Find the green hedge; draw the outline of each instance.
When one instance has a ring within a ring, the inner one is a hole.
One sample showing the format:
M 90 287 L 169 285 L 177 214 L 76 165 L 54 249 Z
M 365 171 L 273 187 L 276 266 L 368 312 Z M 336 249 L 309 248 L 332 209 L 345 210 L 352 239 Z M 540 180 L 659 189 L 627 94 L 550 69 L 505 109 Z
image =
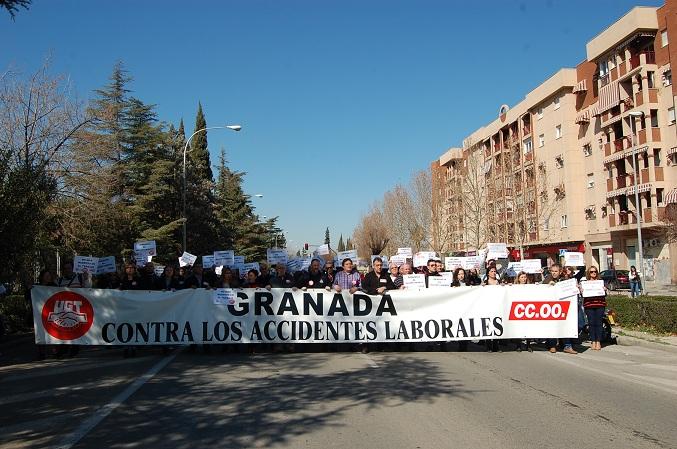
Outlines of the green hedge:
M 28 331 L 33 329 L 33 320 L 31 306 L 29 302 L 23 296 L 17 295 L 11 295 L 0 299 L 0 314 L 3 317 L 6 329 L 9 333 Z
M 677 333 L 677 297 L 654 297 L 650 296 L 644 297 L 632 298 L 625 296 L 607 296 L 607 302 L 610 309 L 614 310 L 618 324 L 622 326 L 643 326 L 664 333 Z

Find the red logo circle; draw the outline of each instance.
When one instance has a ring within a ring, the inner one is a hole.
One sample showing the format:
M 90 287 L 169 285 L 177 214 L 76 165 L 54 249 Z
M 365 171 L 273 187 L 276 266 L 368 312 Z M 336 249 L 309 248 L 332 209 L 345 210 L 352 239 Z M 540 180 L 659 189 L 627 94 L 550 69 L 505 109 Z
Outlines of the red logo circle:
M 91 303 L 83 296 L 77 293 L 70 291 L 63 291 L 55 294 L 49 298 L 43 306 L 41 314 L 43 326 L 50 335 L 61 340 L 74 340 L 79 338 L 86 334 L 93 324 L 94 318 L 94 312 Z

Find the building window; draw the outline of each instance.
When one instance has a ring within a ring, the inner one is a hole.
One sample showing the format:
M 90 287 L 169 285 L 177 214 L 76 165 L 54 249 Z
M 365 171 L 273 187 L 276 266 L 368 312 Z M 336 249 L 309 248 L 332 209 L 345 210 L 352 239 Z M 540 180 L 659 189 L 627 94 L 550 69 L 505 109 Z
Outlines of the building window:
M 544 146 L 544 134 L 540 134 L 539 137 L 539 148 Z M 674 113 L 674 109 L 673 107 L 673 111 Z
M 524 142 L 524 154 L 528 154 L 532 152 L 533 150 L 533 145 L 531 137 Z
M 674 124 L 676 120 L 675 112 L 675 108 L 673 107 L 672 107 L 668 109 L 668 119 L 670 124 Z
M 664 189 L 662 188 L 657 188 L 656 191 L 656 201 L 658 206 L 662 206 L 663 204 L 663 195 Z
M 586 144 L 583 148 L 584 156 L 587 157 L 591 156 L 592 154 L 592 148 L 590 144 Z
M 615 54 L 611 56 L 610 57 L 608 60 L 608 67 L 610 70 L 615 68 L 616 66 L 616 56 Z
M 613 166 L 610 162 L 610 164 L 608 164 L 607 169 L 608 179 L 613 179 Z
M 666 70 L 668 71 L 665 71 L 662 77 L 663 83 L 664 86 L 668 86 L 672 84 L 671 70 Z
M 558 139 L 562 137 L 562 132 L 561 125 L 557 125 L 555 131 L 555 138 Z
M 650 113 L 651 126 L 652 128 L 656 128 L 659 126 L 658 119 L 658 110 L 653 109 L 649 111 L 651 112 Z
M 594 180 L 594 175 L 593 173 L 589 173 L 588 175 L 587 173 L 587 187 L 589 188 L 593 188 L 595 183 Z
M 561 98 L 559 95 L 554 98 L 554 109 L 556 110 L 560 108 L 560 102 Z
M 537 109 L 537 117 L 539 120 L 542 119 L 543 115 L 543 108 L 542 106 Z
M 643 168 L 649 168 L 649 160 L 647 151 L 643 151 L 639 156 L 641 156 L 643 161 Z
M 567 215 L 562 215 L 561 218 L 561 228 L 567 228 L 568 224 L 568 220 Z
M 654 88 L 655 86 L 655 72 L 653 71 L 647 71 L 647 84 L 648 88 Z
M 605 76 L 608 72 L 608 62 L 605 60 L 599 62 L 599 76 L 601 77 Z
M 543 222 L 543 229 L 544 231 L 548 231 L 549 229 L 549 218 L 545 218 Z
M 667 46 L 669 42 L 668 39 L 667 29 L 662 31 L 661 32 L 661 43 L 662 47 L 663 47 Z
M 564 164 L 564 160 L 562 155 L 557 155 L 555 158 L 555 167 L 558 168 L 563 168 Z
M 661 165 L 661 149 L 659 148 L 654 148 L 653 150 L 654 162 L 654 166 L 657 167 Z

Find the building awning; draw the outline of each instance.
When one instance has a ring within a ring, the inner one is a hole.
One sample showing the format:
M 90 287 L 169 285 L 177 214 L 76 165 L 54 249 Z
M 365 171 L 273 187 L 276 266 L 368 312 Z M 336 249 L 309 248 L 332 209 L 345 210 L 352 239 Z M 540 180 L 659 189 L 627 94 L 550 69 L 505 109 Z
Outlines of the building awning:
M 588 110 L 589 110 L 591 116 L 597 116 L 601 114 L 599 111 L 598 103 L 596 102 L 590 106 Z
M 635 193 L 636 188 L 638 193 L 643 193 L 651 190 L 652 184 L 650 183 L 643 183 L 645 184 L 640 184 L 636 186 L 631 186 L 627 188 L 627 195 L 634 195 Z
M 581 113 L 576 117 L 575 122 L 577 124 L 585 123 L 589 123 L 590 121 L 590 112 L 589 110 L 585 110 L 585 111 Z
M 629 189 L 623 188 L 619 189 L 618 189 L 608 192 L 607 191 L 606 198 L 608 199 L 613 197 L 622 196 L 626 194 L 628 190 Z
M 608 84 L 604 86 L 600 89 L 598 103 L 599 113 L 602 113 L 616 106 L 620 103 L 619 86 L 618 81 L 613 81 Z
M 625 156 L 624 152 L 617 152 L 609 156 L 604 159 L 604 164 L 605 164 L 619 160 L 624 158 Z
M 634 34 L 629 38 L 622 42 L 616 47 L 616 51 L 621 51 L 623 50 L 637 39 L 643 37 L 655 38 L 656 34 L 655 32 L 647 31 L 641 31 Z
M 588 80 L 584 79 L 581 81 L 574 87 L 572 92 L 574 93 L 578 93 L 587 91 L 587 81 Z
M 674 188 L 664 196 L 664 204 L 668 205 L 671 204 L 677 204 L 677 188 Z
M 669 156 L 673 154 L 677 153 L 677 146 L 670 148 L 667 153 L 668 157 Z

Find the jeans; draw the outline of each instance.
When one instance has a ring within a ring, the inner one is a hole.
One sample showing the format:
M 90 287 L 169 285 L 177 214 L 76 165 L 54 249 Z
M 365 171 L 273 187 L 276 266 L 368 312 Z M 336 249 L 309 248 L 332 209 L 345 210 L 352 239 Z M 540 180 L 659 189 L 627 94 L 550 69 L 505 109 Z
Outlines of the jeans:
M 639 296 L 640 292 L 640 282 L 637 280 L 632 280 L 630 281 L 631 293 L 631 297 L 634 297 Z
M 590 342 L 600 342 L 602 339 L 603 326 L 602 324 L 605 311 L 604 307 L 585 308 L 585 310 L 588 320 Z
M 557 340 L 555 339 L 547 339 L 546 342 L 546 347 L 549 348 L 556 347 L 557 345 Z M 563 338 L 565 339 L 562 339 L 562 344 L 564 348 L 564 349 L 573 347 L 572 346 L 571 339 L 567 338 Z

